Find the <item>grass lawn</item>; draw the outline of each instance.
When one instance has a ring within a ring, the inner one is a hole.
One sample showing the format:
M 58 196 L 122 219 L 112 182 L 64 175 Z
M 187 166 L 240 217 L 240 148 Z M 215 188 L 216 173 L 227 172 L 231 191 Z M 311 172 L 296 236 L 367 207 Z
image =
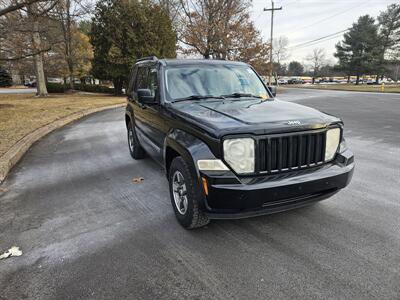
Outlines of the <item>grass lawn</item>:
M 349 91 L 372 92 L 377 92 L 382 93 L 381 90 L 381 86 L 379 85 L 357 85 L 359 86 L 352 84 L 318 84 L 312 85 L 308 84 L 310 85 L 285 85 L 285 87 L 291 87 L 308 88 L 313 89 L 336 90 Z M 398 84 L 392 85 L 386 84 L 385 86 L 384 93 L 400 93 L 400 85 Z
M 127 98 L 107 95 L 91 94 L 53 94 L 45 98 L 37 98 L 33 95 L 29 94 L 0 94 L 0 157 L 13 145 L 22 138 L 34 130 L 61 118 L 80 111 L 93 108 L 124 103 Z

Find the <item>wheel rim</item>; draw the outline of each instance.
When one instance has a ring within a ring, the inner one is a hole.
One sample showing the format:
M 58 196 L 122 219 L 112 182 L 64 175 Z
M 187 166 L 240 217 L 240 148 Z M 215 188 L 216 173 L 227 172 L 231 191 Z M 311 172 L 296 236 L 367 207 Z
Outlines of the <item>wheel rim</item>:
M 132 128 L 130 127 L 128 131 L 128 142 L 131 153 L 132 152 L 134 151 L 134 134 Z
M 173 176 L 172 183 L 173 194 L 175 205 L 179 213 L 183 215 L 186 213 L 188 205 L 187 192 L 185 181 L 183 176 L 181 172 L 176 170 Z

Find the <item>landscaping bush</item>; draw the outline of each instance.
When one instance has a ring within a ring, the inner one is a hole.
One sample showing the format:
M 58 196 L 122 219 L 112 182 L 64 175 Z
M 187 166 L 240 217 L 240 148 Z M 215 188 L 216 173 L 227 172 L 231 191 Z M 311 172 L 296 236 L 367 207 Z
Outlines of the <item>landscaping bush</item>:
M 86 92 L 97 93 L 104 93 L 113 94 L 115 90 L 114 88 L 110 88 L 106 86 L 97 85 L 79 84 L 74 84 L 74 89 L 77 90 Z M 56 83 L 48 83 L 47 81 L 47 89 L 49 93 L 65 93 L 69 88 L 69 86 L 67 85 Z
M 99 85 L 81 84 L 75 84 L 74 87 L 77 90 L 88 92 L 99 93 L 108 93 L 112 94 L 116 91 L 115 90 L 114 88 L 110 88 L 106 86 Z
M 66 86 L 64 84 L 56 83 L 51 83 L 47 82 L 46 84 L 48 93 L 64 93 L 66 90 Z

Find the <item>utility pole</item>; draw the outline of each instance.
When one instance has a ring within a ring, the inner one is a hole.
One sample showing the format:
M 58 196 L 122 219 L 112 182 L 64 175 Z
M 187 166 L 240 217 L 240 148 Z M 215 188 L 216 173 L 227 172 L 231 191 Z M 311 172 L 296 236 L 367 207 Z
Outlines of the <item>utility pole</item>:
M 282 10 L 282 7 L 276 8 L 274 6 L 274 2 L 275 1 L 271 0 L 271 8 L 264 8 L 264 11 L 271 11 L 271 23 L 270 42 L 270 71 L 268 83 L 270 87 L 272 85 L 273 67 L 273 29 L 274 15 L 274 11 L 277 10 Z

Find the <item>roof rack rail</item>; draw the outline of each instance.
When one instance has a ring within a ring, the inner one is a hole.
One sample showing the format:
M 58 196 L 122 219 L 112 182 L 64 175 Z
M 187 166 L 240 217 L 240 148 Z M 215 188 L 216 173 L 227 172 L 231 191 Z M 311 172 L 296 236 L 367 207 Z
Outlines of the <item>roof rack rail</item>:
M 158 61 L 158 58 L 155 56 L 149 56 L 147 57 L 143 57 L 136 60 L 136 62 L 138 62 L 148 60 Z

